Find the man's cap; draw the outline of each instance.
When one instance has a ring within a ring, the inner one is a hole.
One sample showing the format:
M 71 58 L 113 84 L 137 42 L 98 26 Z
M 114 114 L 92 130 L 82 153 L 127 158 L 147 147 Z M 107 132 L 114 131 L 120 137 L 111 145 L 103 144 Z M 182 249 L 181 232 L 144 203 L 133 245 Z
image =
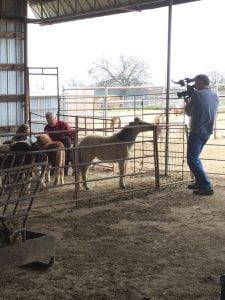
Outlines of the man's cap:
M 202 80 L 204 84 L 208 86 L 210 82 L 210 81 L 207 75 L 203 74 L 198 74 L 200 75 L 196 75 L 193 79 L 193 81 Z

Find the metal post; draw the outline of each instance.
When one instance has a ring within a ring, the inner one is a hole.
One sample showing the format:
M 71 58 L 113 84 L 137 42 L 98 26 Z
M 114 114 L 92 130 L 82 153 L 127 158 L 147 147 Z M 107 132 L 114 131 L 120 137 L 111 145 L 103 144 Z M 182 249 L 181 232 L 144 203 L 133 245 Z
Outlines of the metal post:
M 56 70 L 57 74 L 56 72 L 57 80 L 57 93 L 58 107 L 58 116 L 60 116 L 61 112 L 61 104 L 60 106 L 61 102 L 60 104 L 59 88 L 59 76 L 58 67 L 56 67 Z
M 168 36 L 167 55 L 167 73 L 166 92 L 166 132 L 165 151 L 165 176 L 169 175 L 168 174 L 168 162 L 169 142 L 169 116 L 170 96 L 170 74 L 171 54 L 171 38 L 172 18 L 172 12 L 173 0 L 170 0 L 169 8 L 168 13 Z
M 155 185 L 158 189 L 160 186 L 160 173 L 159 164 L 158 149 L 158 145 L 157 130 L 157 126 L 154 126 L 153 131 L 153 145 L 154 159 L 155 175 Z
M 79 149 L 77 148 L 78 146 L 78 126 L 79 122 L 78 121 L 78 117 L 76 117 L 75 122 L 74 140 L 74 167 L 75 185 L 75 198 L 77 199 L 79 195 L 80 189 L 80 180 L 79 176 L 80 172 L 79 167 L 80 169 L 79 162 L 79 152 L 78 154 Z
M 25 0 L 23 4 L 24 6 L 24 24 L 23 22 L 24 28 L 24 103 L 24 122 L 27 123 L 31 121 L 30 119 L 29 121 L 30 104 L 29 85 L 29 79 L 28 60 L 28 31 L 27 12 L 27 7 L 28 5 L 26 0 Z
M 108 87 L 105 87 L 105 94 L 103 106 L 103 126 L 104 130 L 103 134 L 105 135 L 107 134 L 106 129 L 107 131 L 107 126 L 108 110 Z

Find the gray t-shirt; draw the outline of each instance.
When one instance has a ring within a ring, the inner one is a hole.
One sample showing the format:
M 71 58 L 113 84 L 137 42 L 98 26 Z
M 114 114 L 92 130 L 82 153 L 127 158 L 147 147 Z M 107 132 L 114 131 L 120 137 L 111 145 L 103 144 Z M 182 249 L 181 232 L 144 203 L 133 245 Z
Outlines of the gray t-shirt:
M 186 104 L 185 111 L 187 115 L 191 117 L 190 128 L 190 132 L 193 133 L 208 134 L 212 134 L 213 130 L 213 127 L 217 112 L 219 102 L 219 98 L 217 94 L 207 87 L 206 89 L 198 90 L 194 90 L 190 101 Z

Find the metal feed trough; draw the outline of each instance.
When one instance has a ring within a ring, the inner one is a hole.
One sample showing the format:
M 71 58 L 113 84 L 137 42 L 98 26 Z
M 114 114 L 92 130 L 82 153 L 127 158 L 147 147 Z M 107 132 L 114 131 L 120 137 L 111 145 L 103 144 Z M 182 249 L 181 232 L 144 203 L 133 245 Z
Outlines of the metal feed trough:
M 40 161 L 37 160 L 38 154 L 34 152 L 16 153 L 0 152 L 0 176 L 1 180 L 0 187 L 0 268 L 7 268 L 21 266 L 28 264 L 34 265 L 36 264 L 47 267 L 53 264 L 54 258 L 54 241 L 52 236 L 37 232 L 30 231 L 26 229 L 26 224 L 35 196 L 42 186 L 42 182 L 47 165 L 47 156 L 43 153 Z

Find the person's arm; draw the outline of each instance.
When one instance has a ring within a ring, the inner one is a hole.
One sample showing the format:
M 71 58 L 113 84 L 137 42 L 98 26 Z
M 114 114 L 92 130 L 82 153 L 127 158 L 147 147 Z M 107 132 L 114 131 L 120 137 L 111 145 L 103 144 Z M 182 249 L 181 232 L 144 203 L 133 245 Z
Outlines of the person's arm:
M 191 116 L 192 112 L 191 105 L 190 106 L 191 98 L 187 97 L 189 98 L 185 98 L 184 102 L 185 100 L 185 105 L 184 110 L 185 108 L 185 113 L 189 116 Z
M 68 131 L 64 133 L 64 135 L 68 136 L 72 139 L 70 140 L 73 140 L 73 131 L 69 124 L 65 122 L 63 122 L 64 128 L 63 130 L 67 130 Z
M 197 100 L 197 94 L 195 90 L 192 94 L 192 96 L 190 97 L 185 98 L 185 112 L 188 116 L 192 116 L 195 109 L 195 107 Z

